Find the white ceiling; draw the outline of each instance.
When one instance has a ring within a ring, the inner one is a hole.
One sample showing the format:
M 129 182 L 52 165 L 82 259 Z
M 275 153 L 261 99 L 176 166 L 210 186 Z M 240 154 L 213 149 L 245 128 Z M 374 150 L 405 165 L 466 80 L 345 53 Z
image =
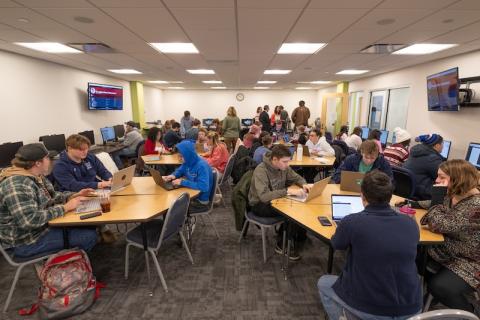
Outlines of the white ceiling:
M 466 52 L 480 49 L 480 0 L 0 0 L 0 49 L 50 61 L 89 71 L 114 76 L 106 69 L 131 68 L 141 71 L 142 75 L 114 75 L 125 80 L 151 80 L 184 81 L 185 88 L 209 88 L 202 80 L 222 80 L 224 85 L 230 88 L 251 88 L 260 80 L 278 80 L 272 88 L 284 89 L 297 87 L 299 81 L 329 80 L 333 81 L 352 80 Z M 457 47 L 429 56 L 400 56 L 359 54 L 360 49 L 375 43 L 396 43 L 411 44 L 419 42 L 458 43 Z M 68 43 L 102 42 L 115 49 L 117 53 L 101 54 L 47 54 L 17 46 L 12 42 L 30 42 L 45 41 Z M 277 50 L 283 42 L 328 42 L 327 46 L 315 55 L 276 55 Z M 147 42 L 193 42 L 201 54 L 162 54 L 150 47 Z M 359 76 L 341 76 L 334 74 L 341 69 L 371 69 L 367 74 Z M 184 70 L 193 68 L 212 68 L 217 75 L 190 75 Z M 264 69 L 293 69 L 290 75 L 263 75 Z M 75 17 L 93 18 L 93 23 L 76 22 Z M 391 24 L 381 25 L 376 22 L 386 19 L 395 19 Z

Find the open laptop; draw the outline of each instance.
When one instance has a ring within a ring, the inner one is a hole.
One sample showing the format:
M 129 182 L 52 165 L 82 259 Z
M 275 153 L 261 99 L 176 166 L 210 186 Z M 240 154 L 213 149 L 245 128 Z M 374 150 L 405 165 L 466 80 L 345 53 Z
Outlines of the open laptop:
M 324 190 L 330 181 L 330 177 L 328 177 L 324 179 L 319 181 L 314 184 L 309 192 L 303 196 L 295 196 L 291 195 L 287 196 L 287 198 L 293 200 L 301 202 L 307 202 L 321 195 Z
M 171 181 L 165 182 L 167 181 L 164 181 L 159 171 L 156 170 L 152 168 L 149 168 L 149 171 L 156 184 L 164 189 L 168 191 L 182 187 L 173 185 Z
M 448 159 L 451 145 L 451 141 L 445 140 L 443 140 L 443 146 L 442 150 L 440 154 L 444 159 Z
M 331 206 L 332 220 L 339 223 L 342 219 L 351 214 L 360 212 L 364 210 L 363 202 L 360 195 L 349 195 L 331 194 Z
M 135 171 L 135 165 L 132 165 L 117 172 L 113 174 L 112 182 L 111 187 L 111 194 L 112 194 L 122 189 L 131 184 Z
M 361 183 L 363 179 L 364 175 L 364 173 L 349 171 L 341 171 L 341 177 L 340 190 L 345 191 L 357 192 L 361 192 Z

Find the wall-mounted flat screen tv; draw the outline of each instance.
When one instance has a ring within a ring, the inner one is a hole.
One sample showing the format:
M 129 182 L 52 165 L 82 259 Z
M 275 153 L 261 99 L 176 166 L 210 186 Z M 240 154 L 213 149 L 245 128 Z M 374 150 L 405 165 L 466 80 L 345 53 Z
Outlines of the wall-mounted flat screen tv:
M 108 85 L 102 84 L 88 83 L 88 106 L 89 110 L 123 110 L 123 86 Z
M 456 67 L 427 77 L 427 86 L 428 108 L 429 111 L 459 111 L 459 85 L 460 83 L 458 75 L 458 68 Z

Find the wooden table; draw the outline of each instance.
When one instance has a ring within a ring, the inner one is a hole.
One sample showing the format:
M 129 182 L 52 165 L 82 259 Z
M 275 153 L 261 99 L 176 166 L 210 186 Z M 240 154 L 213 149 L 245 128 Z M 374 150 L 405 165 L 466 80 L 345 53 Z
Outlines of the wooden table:
M 335 157 L 331 156 L 325 157 L 315 157 L 313 156 L 309 157 L 303 156 L 302 160 L 297 162 L 296 153 L 294 153 L 293 158 L 289 163 L 290 166 L 314 167 L 322 167 L 324 168 L 328 167 L 332 167 L 335 161 Z M 314 159 L 316 158 L 323 159 L 321 161 Z
M 179 153 L 174 153 L 176 154 L 172 154 L 164 155 L 165 154 L 160 155 L 160 157 L 157 155 L 148 155 L 142 156 L 142 159 L 146 165 L 180 165 L 184 162 Z
M 156 184 L 151 176 L 145 177 L 133 177 L 132 183 L 125 188 L 112 194 L 112 197 L 120 196 L 133 195 L 161 195 L 165 194 L 165 189 L 164 189 Z M 178 189 L 179 190 L 189 190 L 185 188 Z
M 283 215 L 301 225 L 329 244 L 329 251 L 327 272 L 332 273 L 333 255 L 333 249 L 330 244 L 331 239 L 337 229 L 334 223 L 331 227 L 322 226 L 318 220 L 318 216 L 327 216 L 331 221 L 331 194 L 359 194 L 354 192 L 341 191 L 339 184 L 329 184 L 320 196 L 307 203 L 303 203 L 285 198 L 278 199 L 272 201 L 272 206 Z M 420 245 L 429 245 L 441 243 L 445 240 L 442 234 L 434 233 L 419 224 L 421 219 L 426 213 L 426 210 L 416 209 L 416 213 L 415 217 L 420 230 Z M 403 198 L 397 196 L 393 196 L 391 202 L 392 207 L 397 202 L 404 200 Z

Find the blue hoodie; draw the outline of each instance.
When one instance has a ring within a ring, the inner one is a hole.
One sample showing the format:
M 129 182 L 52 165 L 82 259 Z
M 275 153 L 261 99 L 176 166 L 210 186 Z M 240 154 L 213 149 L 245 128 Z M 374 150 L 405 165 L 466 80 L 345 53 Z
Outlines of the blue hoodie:
M 213 176 L 212 169 L 205 160 L 199 157 L 196 152 L 194 143 L 190 141 L 183 141 L 176 145 L 185 162 L 172 174 L 177 178 L 184 177 L 184 180 L 182 180 L 181 185 L 189 188 L 201 191 L 197 199 L 203 202 L 209 202 L 209 195 L 210 191 L 213 186 Z
M 88 153 L 86 158 L 79 163 L 77 163 L 70 159 L 64 150 L 60 155 L 60 159 L 56 162 L 52 172 L 54 178 L 59 187 L 60 191 L 68 191 L 77 192 L 83 189 L 88 188 L 96 189 L 99 181 L 97 176 L 104 180 L 111 179 L 112 175 L 95 155 Z

